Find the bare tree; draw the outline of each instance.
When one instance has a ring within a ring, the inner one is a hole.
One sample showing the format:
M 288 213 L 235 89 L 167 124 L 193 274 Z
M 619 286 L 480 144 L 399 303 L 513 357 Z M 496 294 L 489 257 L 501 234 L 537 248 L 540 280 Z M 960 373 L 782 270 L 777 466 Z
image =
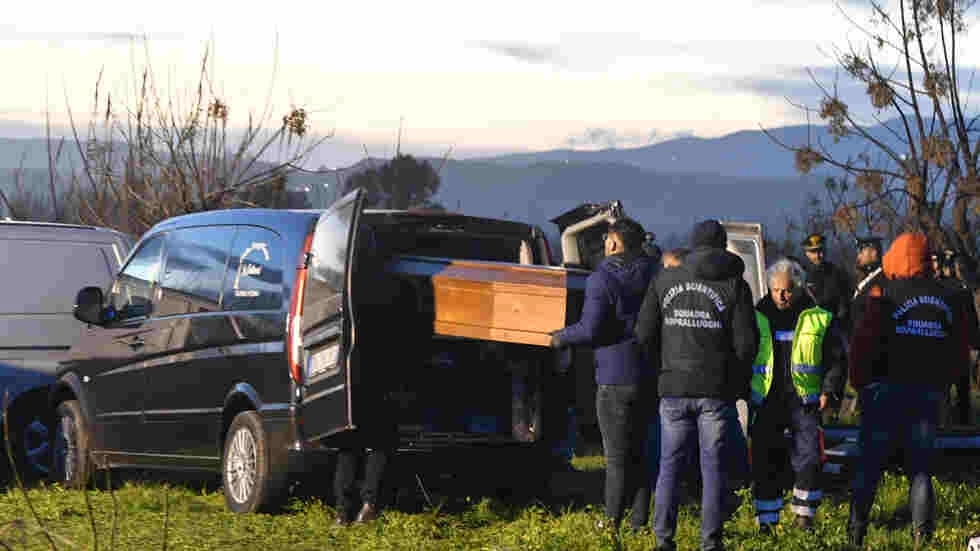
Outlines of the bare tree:
M 832 219 L 836 232 L 854 234 L 865 230 L 891 236 L 904 229 L 917 229 L 928 233 L 936 246 L 953 247 L 976 257 L 979 249 L 975 227 L 980 210 L 978 117 L 969 113 L 968 94 L 973 74 L 960 65 L 959 53 L 966 28 L 966 13 L 975 0 L 898 0 L 887 5 L 881 0 L 866 0 L 873 16 L 869 24 L 861 23 L 838 3 L 838 8 L 865 39 L 834 50 L 835 59 L 846 77 L 864 85 L 871 118 L 861 118 L 839 94 L 837 84 L 821 82 L 811 71 L 810 76 L 823 97 L 817 106 L 797 105 L 809 117 L 814 114 L 827 123 L 832 140 L 860 140 L 866 147 L 862 154 L 846 158 L 835 157 L 826 143 L 786 144 L 770 134 L 770 138 L 794 152 L 797 170 L 806 174 L 822 163 L 837 168 L 841 175 L 825 182 L 833 208 Z
M 174 91 L 156 78 L 147 49 L 143 68 L 133 73 L 133 94 L 121 101 L 103 90 L 101 71 L 95 82 L 90 122 L 79 127 L 69 104 L 68 109 L 72 135 L 67 148 L 79 157 L 60 198 L 55 182 L 65 176 L 56 173 L 57 159 L 63 151 L 49 140 L 50 214 L 44 218 L 111 227 L 133 235 L 140 235 L 158 221 L 179 214 L 230 207 L 283 206 L 288 176 L 329 136 L 313 137 L 310 131 L 310 111 L 294 106 L 279 118 L 272 115 L 271 88 L 262 113 L 249 113 L 244 128 L 236 130 L 230 125 L 231 101 L 216 91 L 211 44 L 206 45 L 202 54 L 196 85 L 191 89 Z M 13 197 L 0 197 L 10 213 L 17 216 L 22 189 Z

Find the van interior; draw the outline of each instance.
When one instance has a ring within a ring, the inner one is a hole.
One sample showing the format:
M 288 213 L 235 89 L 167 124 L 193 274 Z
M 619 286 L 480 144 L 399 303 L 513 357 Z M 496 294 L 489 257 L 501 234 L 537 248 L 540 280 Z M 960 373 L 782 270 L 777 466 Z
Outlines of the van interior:
M 432 335 L 432 289 L 429 280 L 401 281 L 400 294 L 410 293 L 419 319 L 407 328 L 413 335 L 408 340 L 415 349 L 400 356 L 409 359 L 410 365 L 387 366 L 383 369 L 409 369 L 398 378 L 400 389 L 392 394 L 399 410 L 399 427 L 403 443 L 415 448 L 435 447 L 443 444 L 488 443 L 505 445 L 524 444 L 542 441 L 544 420 L 544 391 L 552 359 L 551 350 Z M 427 256 L 441 258 L 531 264 L 540 258 L 528 226 L 526 235 L 510 232 L 467 231 L 466 226 L 424 223 L 407 224 L 403 222 L 396 224 L 370 224 L 380 256 L 389 259 L 399 256 Z

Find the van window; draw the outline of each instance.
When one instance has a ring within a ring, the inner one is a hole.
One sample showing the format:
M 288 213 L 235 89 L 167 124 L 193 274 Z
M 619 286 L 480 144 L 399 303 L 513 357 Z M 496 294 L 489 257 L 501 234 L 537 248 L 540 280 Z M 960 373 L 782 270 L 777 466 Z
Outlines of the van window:
M 244 310 L 279 310 L 282 306 L 283 257 L 280 237 L 272 231 L 258 227 L 240 226 L 237 231 L 231 249 L 230 259 L 224 283 L 223 309 L 239 311 Z
M 149 316 L 152 312 L 152 294 L 154 285 L 158 279 L 164 235 L 157 235 L 144 242 L 128 263 L 113 286 L 109 298 L 109 302 L 116 312 L 116 321 L 120 321 Z
M 0 293 L 0 314 L 42 314 L 71 313 L 78 290 L 86 286 L 97 286 L 105 290 L 114 277 L 118 267 L 110 245 L 79 242 L 0 239 L 0 258 L 5 259 L 2 274 L 3 281 L 9 292 Z
M 315 230 L 312 247 L 308 281 L 304 301 L 304 331 L 314 324 L 335 316 L 340 312 L 345 282 L 346 264 L 348 253 L 349 235 L 356 202 L 352 202 L 338 210 L 323 216 L 318 222 Z
M 229 252 L 235 232 L 234 226 L 212 226 L 181 229 L 170 233 L 168 238 L 165 268 L 161 284 L 165 300 L 169 302 L 169 295 L 178 294 L 207 310 L 216 310 L 219 303 Z M 189 311 L 180 313 L 190 313 L 199 309 L 195 308 Z

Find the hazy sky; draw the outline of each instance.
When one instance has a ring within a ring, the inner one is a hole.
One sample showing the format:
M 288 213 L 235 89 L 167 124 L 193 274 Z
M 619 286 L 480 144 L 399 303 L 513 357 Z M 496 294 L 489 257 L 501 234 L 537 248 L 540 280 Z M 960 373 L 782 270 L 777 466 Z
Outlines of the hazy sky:
M 215 42 L 215 93 L 231 107 L 232 123 L 244 124 L 248 112 L 260 113 L 270 92 L 277 118 L 292 104 L 312 110 L 315 131 L 337 133 L 319 157 L 325 163 L 344 163 L 363 154 L 362 143 L 375 155 L 389 154 L 403 117 L 403 151 L 432 154 L 453 147 L 457 158 L 492 152 L 577 147 L 635 146 L 681 134 L 711 137 L 739 130 L 801 122 L 800 113 L 787 104 L 784 95 L 811 102 L 817 97 L 803 68 L 812 68 L 823 77 L 833 78 L 831 47 L 859 39 L 830 0 L 731 0 L 704 2 L 630 1 L 557 2 L 537 0 L 374 2 L 218 2 L 174 0 L 152 4 L 95 0 L 90 2 L 8 2 L 0 28 L 0 67 L 5 81 L 0 97 L 0 131 L 15 132 L 17 122 L 42 123 L 46 103 L 56 123 L 66 120 L 66 100 L 78 118 L 90 112 L 96 75 L 104 68 L 103 80 L 119 106 L 133 93 L 133 67 L 139 69 L 145 61 L 144 36 L 158 83 L 182 96 L 195 83 L 202 50 L 210 38 Z M 971 36 L 960 50 L 968 60 L 978 56 L 980 45 Z M 843 3 L 859 21 L 869 18 L 857 0 Z

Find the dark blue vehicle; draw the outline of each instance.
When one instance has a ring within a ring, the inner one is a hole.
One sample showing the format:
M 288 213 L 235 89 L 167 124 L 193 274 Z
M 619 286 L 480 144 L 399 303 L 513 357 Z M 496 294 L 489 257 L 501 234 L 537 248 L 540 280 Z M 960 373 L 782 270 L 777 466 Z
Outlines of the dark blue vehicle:
M 71 315 L 78 287 L 89 285 L 107 289 L 131 247 L 130 239 L 115 231 L 85 226 L 12 221 L 0 221 L 0 256 L 3 260 L 2 275 L 3 287 L 0 291 L 0 437 L 5 419 L 9 439 L 0 438 L 0 483 L 10 480 L 13 474 L 4 447 L 5 441 L 14 457 L 17 472 L 24 478 L 35 478 L 47 471 L 49 464 L 47 397 L 50 385 L 54 382 L 58 362 L 66 358 L 68 348 L 85 327 Z

